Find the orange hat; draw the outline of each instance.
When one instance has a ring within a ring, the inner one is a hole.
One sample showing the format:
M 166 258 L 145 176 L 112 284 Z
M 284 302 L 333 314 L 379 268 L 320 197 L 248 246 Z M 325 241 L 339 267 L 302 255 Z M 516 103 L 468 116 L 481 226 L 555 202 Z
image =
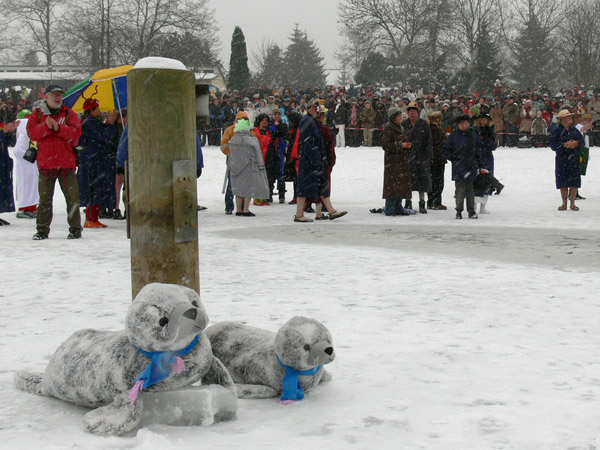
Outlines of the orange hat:
M 249 120 L 249 117 L 247 112 L 245 111 L 239 111 L 236 115 L 235 119 L 236 121 L 241 118 L 247 118 L 245 119 Z

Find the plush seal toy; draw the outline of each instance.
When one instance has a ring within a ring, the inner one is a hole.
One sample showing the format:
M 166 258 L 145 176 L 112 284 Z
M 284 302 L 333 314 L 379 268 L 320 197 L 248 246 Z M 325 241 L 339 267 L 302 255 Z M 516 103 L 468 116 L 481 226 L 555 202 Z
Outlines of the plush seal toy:
M 252 327 L 236 322 L 223 322 L 210 326 L 206 331 L 215 355 L 227 368 L 235 381 L 239 398 L 265 398 L 274 397 L 281 394 L 281 400 L 285 402 L 300 400 L 304 397 L 304 393 L 316 386 L 321 381 L 328 381 L 331 377 L 322 366 L 331 362 L 335 357 L 331 334 L 325 326 L 316 320 L 304 317 L 296 316 L 284 324 L 276 333 Z
M 235 386 L 226 368 L 212 353 L 210 343 L 203 331 L 208 323 L 208 318 L 199 296 L 194 290 L 178 285 L 153 283 L 146 286 L 140 291 L 128 310 L 125 323 L 126 329 L 118 332 L 87 329 L 78 331 L 60 345 L 49 362 L 43 374 L 16 372 L 14 380 L 17 388 L 35 394 L 49 396 L 94 409 L 83 417 L 84 428 L 92 433 L 121 435 L 134 429 L 140 422 L 143 404 L 141 392 L 160 392 L 178 389 L 209 377 L 229 389 L 236 399 Z

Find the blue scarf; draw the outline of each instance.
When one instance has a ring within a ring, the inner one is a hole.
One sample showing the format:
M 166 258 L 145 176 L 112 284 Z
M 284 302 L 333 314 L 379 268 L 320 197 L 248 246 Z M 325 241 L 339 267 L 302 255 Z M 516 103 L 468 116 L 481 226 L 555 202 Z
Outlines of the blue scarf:
M 280 399 L 283 400 L 302 400 L 304 397 L 304 393 L 300 383 L 299 377 L 300 375 L 307 376 L 317 374 L 322 368 L 321 364 L 315 368 L 301 371 L 302 370 L 297 370 L 292 367 L 283 364 L 279 357 L 276 355 L 277 360 L 281 366 L 285 369 L 285 374 L 283 378 L 283 387 Z
M 178 351 L 148 352 L 142 349 L 138 348 L 139 351 L 153 360 L 151 362 L 136 380 L 137 381 L 144 381 L 143 387 L 146 388 L 168 377 L 171 371 L 171 367 L 175 362 L 177 356 L 182 356 L 188 354 L 195 346 L 198 342 L 200 336 L 196 336 L 194 340 L 186 347 Z

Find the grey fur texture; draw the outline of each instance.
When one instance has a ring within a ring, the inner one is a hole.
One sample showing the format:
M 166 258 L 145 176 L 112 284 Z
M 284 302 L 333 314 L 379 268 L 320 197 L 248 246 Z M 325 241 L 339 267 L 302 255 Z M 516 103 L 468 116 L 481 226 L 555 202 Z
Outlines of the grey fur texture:
M 211 343 L 214 355 L 221 360 L 233 378 L 236 385 L 239 398 L 266 398 L 278 396 L 282 391 L 283 386 L 282 382 L 285 371 L 277 360 L 276 354 L 286 366 L 290 366 L 298 370 L 306 370 L 332 362 L 335 358 L 331 334 L 325 326 L 316 320 L 297 315 L 284 324 L 276 333 L 245 325 L 238 322 L 222 322 L 208 327 L 206 333 Z M 300 376 L 300 381 L 304 392 L 308 392 L 321 381 L 327 381 L 332 377 L 323 369 L 316 374 L 308 376 Z
M 54 397 L 69 402 L 96 409 L 84 416 L 84 426 L 88 431 L 100 434 L 124 434 L 137 426 L 141 416 L 143 392 L 139 396 L 133 409 L 127 395 L 151 359 L 142 354 L 136 347 L 149 352 L 164 351 L 175 351 L 185 348 L 198 335 L 199 341 L 188 355 L 181 356 L 186 366 L 182 372 L 174 374 L 144 390 L 144 392 L 173 390 L 195 383 L 205 376 L 217 380 L 235 395 L 235 387 L 229 374 L 221 363 L 213 355 L 209 341 L 203 331 L 208 323 L 208 318 L 197 293 L 191 289 L 177 285 L 153 283 L 146 286 L 140 291 L 127 313 L 125 330 L 115 332 L 87 329 L 78 331 L 60 345 L 49 362 L 43 375 L 18 371 L 14 379 L 16 387 L 27 392 Z

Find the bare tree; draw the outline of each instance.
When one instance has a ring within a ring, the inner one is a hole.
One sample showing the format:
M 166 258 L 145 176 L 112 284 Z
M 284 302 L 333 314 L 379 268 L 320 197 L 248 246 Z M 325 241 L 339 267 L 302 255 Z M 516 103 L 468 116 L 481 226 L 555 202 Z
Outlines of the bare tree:
M 208 0 L 131 0 L 125 3 L 124 17 L 128 18 L 120 39 L 119 46 L 122 59 L 133 61 L 150 55 L 153 43 L 161 35 L 185 32 L 189 32 L 197 36 L 211 41 L 214 50 L 219 41 L 213 37 L 218 28 L 214 19 L 214 11 L 210 9 Z
M 405 77 L 419 68 L 422 52 L 427 46 L 427 32 L 430 21 L 434 18 L 438 2 L 434 0 L 343 0 L 338 7 L 343 36 L 350 42 L 350 48 L 363 52 L 363 58 L 368 53 L 363 50 L 377 48 L 379 52 L 383 53 L 403 67 L 402 71 Z
M 114 59 L 115 35 L 120 33 L 125 23 L 123 7 L 123 2 L 118 0 L 69 0 L 66 4 L 70 13 L 70 21 L 63 20 L 59 27 L 60 33 L 70 44 L 64 50 L 68 57 L 78 64 L 89 65 L 98 68 L 105 68 L 113 65 Z
M 23 28 L 28 31 L 20 35 L 30 36 L 31 44 L 35 50 L 45 55 L 47 65 L 51 66 L 58 51 L 59 43 L 59 38 L 55 32 L 57 24 L 60 19 L 62 0 L 3 0 L 0 4 L 0 8 L 4 11 L 7 18 L 15 21 Z
M 565 50 L 559 54 L 565 59 L 561 65 L 564 69 L 563 81 L 577 84 L 581 86 L 590 87 L 600 79 L 600 30 L 598 26 L 600 19 L 600 0 L 580 0 L 571 4 L 564 20 L 561 25 L 561 38 L 558 45 Z
M 483 28 L 487 28 L 489 32 L 494 33 L 497 31 L 492 25 L 499 22 L 499 18 L 500 12 L 497 0 L 451 0 L 452 7 L 453 39 L 455 42 L 460 40 L 462 49 L 455 53 L 462 61 L 466 65 L 472 61 L 474 52 L 476 51 L 476 42 Z

